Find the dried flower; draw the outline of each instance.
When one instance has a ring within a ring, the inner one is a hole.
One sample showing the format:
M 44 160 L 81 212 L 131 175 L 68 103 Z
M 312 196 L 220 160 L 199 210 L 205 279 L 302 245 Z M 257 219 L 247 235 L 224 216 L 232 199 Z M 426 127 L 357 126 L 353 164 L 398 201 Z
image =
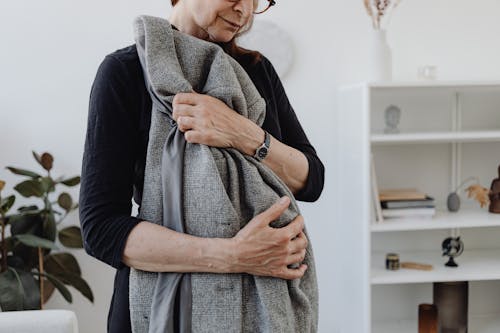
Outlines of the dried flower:
M 0 180 L 0 191 L 2 191 L 6 183 L 5 181 Z
M 472 197 L 480 203 L 481 208 L 488 205 L 490 201 L 489 196 L 490 190 L 481 186 L 478 184 L 474 185 L 470 185 L 466 190 L 468 193 L 468 197 L 470 198 Z
M 381 22 L 383 17 L 387 17 L 399 4 L 401 0 L 364 0 L 364 5 L 368 15 L 372 18 L 373 27 L 377 30 L 381 29 Z M 388 21 L 388 19 L 385 20 Z

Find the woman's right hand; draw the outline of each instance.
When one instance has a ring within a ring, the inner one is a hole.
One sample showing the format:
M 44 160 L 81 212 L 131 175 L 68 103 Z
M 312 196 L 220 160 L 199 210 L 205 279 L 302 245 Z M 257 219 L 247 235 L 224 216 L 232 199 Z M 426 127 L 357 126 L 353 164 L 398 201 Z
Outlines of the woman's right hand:
M 298 216 L 286 226 L 281 228 L 273 228 L 269 224 L 275 220 L 286 210 L 290 203 L 289 197 L 283 197 L 268 209 L 255 217 L 232 238 L 234 252 L 232 254 L 234 271 L 240 273 L 242 272 L 254 275 L 267 276 L 271 276 L 284 279 L 295 279 L 300 278 L 304 275 L 307 265 L 301 264 L 305 257 L 308 241 L 303 231 L 304 227 L 304 221 L 301 215 Z M 300 263 L 299 268 L 289 268 L 288 265 Z

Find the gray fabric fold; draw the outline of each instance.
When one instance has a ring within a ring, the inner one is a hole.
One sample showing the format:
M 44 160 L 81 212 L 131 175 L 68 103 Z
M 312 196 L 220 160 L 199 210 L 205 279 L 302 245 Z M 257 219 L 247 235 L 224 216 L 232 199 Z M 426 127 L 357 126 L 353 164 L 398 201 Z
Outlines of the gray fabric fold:
M 290 206 L 282 216 L 271 224 L 274 228 L 285 226 L 300 213 L 293 195 L 288 188 L 272 170 L 254 158 L 243 154 L 235 149 L 221 149 L 199 144 L 187 143 L 172 118 L 172 100 L 176 93 L 194 91 L 221 99 L 232 109 L 261 126 L 265 116 L 265 102 L 242 67 L 216 44 L 201 40 L 173 29 L 167 20 L 150 16 L 139 16 L 133 21 L 137 50 L 143 69 L 145 81 L 153 101 L 142 202 L 138 217 L 180 232 L 207 238 L 231 238 L 252 218 L 265 210 L 282 196 L 287 195 L 292 199 Z M 317 332 L 318 298 L 316 275 L 312 250 L 310 244 L 304 261 L 309 267 L 302 279 L 290 280 L 241 274 L 149 272 L 130 268 L 129 296 L 132 331 L 136 333 L 209 332 Z

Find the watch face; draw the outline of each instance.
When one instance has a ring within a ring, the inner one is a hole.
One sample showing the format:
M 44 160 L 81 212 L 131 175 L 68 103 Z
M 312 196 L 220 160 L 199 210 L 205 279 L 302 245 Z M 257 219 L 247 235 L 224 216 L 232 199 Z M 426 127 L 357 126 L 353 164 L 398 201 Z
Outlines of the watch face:
M 262 159 L 266 157 L 268 152 L 268 149 L 264 147 L 261 147 L 258 151 L 258 155 L 260 159 Z

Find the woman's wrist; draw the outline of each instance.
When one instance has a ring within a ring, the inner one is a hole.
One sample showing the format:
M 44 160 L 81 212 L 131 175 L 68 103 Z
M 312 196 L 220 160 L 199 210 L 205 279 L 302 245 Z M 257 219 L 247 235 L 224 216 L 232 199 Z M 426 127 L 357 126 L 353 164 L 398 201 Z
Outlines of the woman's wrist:
M 253 156 L 257 148 L 264 142 L 265 134 L 264 130 L 252 121 L 246 118 L 241 117 L 241 125 L 239 126 L 240 130 L 236 133 L 234 142 L 232 147 L 245 154 Z
M 236 247 L 232 238 L 205 238 L 206 242 L 206 246 L 200 249 L 199 257 L 202 264 L 200 264 L 206 268 L 205 272 L 220 273 L 237 273 L 235 254 Z

